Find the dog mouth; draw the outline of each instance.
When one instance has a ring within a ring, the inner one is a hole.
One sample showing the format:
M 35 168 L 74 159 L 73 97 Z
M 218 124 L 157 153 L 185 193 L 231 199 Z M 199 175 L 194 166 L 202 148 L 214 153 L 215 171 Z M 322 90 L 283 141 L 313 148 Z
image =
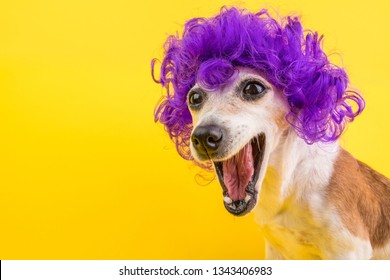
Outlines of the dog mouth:
M 236 154 L 224 161 L 214 161 L 216 172 L 223 190 L 224 201 L 224 205 L 228 212 L 237 216 L 242 216 L 250 212 L 256 205 L 258 193 L 255 187 L 258 180 L 265 149 L 265 134 L 261 132 L 261 134 L 253 138 Z

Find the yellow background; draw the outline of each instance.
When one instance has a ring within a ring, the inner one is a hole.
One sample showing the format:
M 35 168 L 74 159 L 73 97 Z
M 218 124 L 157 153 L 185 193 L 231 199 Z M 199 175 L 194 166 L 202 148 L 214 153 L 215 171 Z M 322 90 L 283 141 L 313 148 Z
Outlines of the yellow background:
M 240 5 L 256 12 L 261 7 L 274 7 L 282 16 L 291 13 L 301 15 L 305 27 L 325 33 L 325 47 L 328 52 L 339 52 L 343 56 L 332 55 L 331 59 L 339 64 L 343 61 L 353 85 L 363 93 L 367 102 L 367 109 L 348 129 L 342 140 L 344 146 L 356 156 L 387 176 L 390 172 L 388 117 L 390 98 L 390 37 L 388 13 L 390 6 L 388 1 L 240 1 L 172 1 L 117 1 L 68 1 L 37 0 L 33 1 L 3 1 L 0 5 L 0 259 L 256 259 L 264 257 L 263 242 L 252 214 L 242 218 L 233 217 L 223 208 L 220 185 L 215 181 L 205 186 L 197 185 L 195 177 L 201 171 L 179 157 L 161 125 L 153 123 L 153 109 L 162 92 L 160 86 L 151 82 L 149 61 L 155 57 L 162 58 L 162 46 L 167 36 L 181 29 L 185 21 L 196 16 L 213 16 L 222 5 Z

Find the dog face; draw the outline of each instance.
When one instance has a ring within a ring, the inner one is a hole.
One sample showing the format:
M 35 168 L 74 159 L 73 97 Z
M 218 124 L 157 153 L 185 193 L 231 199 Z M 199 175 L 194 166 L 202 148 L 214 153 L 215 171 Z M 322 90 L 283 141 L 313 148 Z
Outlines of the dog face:
M 266 171 L 270 154 L 276 146 L 282 133 L 288 126 L 285 117 L 288 111 L 288 106 L 281 93 L 261 75 L 253 70 L 245 68 L 239 68 L 236 75 L 232 76 L 223 86 L 216 90 L 207 90 L 198 83 L 188 92 L 187 103 L 192 116 L 193 124 L 190 147 L 193 157 L 198 161 L 204 161 L 209 160 L 213 161 L 218 178 L 223 190 L 225 208 L 234 215 L 243 215 L 251 211 L 256 205 L 259 191 Z

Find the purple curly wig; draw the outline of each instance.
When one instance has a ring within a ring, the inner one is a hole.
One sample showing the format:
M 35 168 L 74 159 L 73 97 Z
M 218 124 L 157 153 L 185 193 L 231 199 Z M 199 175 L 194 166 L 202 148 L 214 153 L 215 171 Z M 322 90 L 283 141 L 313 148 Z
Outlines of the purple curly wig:
M 186 159 L 192 159 L 189 149 L 190 138 L 192 127 L 192 119 L 186 104 L 186 95 L 196 82 L 209 89 L 215 89 L 222 85 L 234 74 L 237 67 L 248 67 L 259 71 L 277 88 L 284 94 L 291 110 L 286 116 L 286 120 L 294 127 L 298 135 L 309 144 L 320 141 L 325 142 L 335 141 L 343 132 L 345 125 L 361 113 L 365 105 L 363 98 L 356 92 L 348 89 L 348 77 L 343 69 L 330 63 L 321 46 L 322 37 L 315 32 L 304 31 L 298 18 L 286 17 L 279 22 L 270 16 L 266 9 L 254 14 L 245 10 L 223 7 L 218 15 L 212 18 L 194 18 L 185 23 L 182 39 L 178 36 L 169 36 L 164 46 L 165 56 L 162 62 L 159 81 L 154 76 L 155 58 L 152 62 L 152 75 L 154 80 L 165 88 L 167 93 L 155 108 L 155 120 L 162 123 L 175 143 L 179 154 Z

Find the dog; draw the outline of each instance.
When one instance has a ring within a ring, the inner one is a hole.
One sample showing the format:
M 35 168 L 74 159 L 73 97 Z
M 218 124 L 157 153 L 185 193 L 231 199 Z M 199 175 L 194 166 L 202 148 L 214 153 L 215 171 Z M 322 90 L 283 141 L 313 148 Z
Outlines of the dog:
M 360 114 L 365 106 L 365 101 L 358 92 L 350 89 L 347 75 L 344 69 L 330 63 L 321 46 L 323 37 L 312 31 L 304 31 L 298 17 L 286 17 L 276 21 L 265 9 L 255 14 L 244 9 L 223 7 L 217 16 L 210 18 L 193 18 L 186 23 L 181 39 L 178 35 L 168 37 L 158 80 L 154 74 L 156 59 L 152 60 L 152 77 L 165 88 L 167 93 L 158 104 L 155 111 L 155 121 L 161 122 L 174 142 L 180 155 L 207 169 L 215 171 L 222 188 L 224 206 L 229 213 L 240 217 L 254 210 L 256 219 L 266 240 L 266 258 L 272 259 L 390 259 L 390 188 L 389 179 L 357 160 L 340 146 L 337 141 L 348 123 Z

